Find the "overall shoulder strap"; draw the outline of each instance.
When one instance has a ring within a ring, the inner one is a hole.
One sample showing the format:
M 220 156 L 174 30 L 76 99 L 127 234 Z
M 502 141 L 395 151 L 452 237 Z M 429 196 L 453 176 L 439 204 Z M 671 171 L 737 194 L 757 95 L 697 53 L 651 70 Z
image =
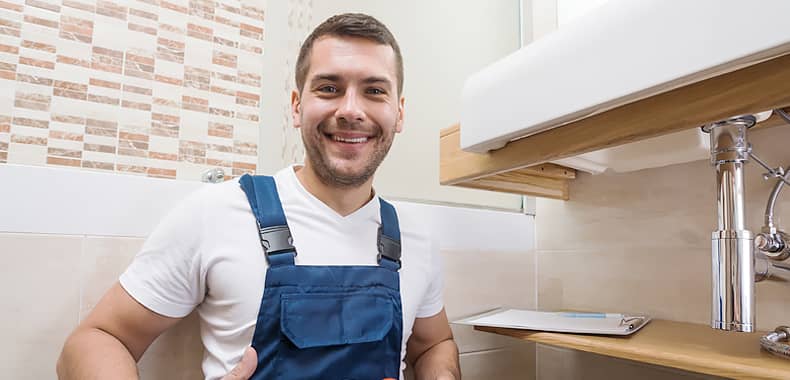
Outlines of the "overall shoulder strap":
M 253 176 L 245 173 L 239 180 L 242 189 L 246 195 L 256 219 L 261 243 L 269 266 L 286 265 L 294 265 L 294 259 L 296 255 L 296 250 L 292 243 L 292 238 L 273 177 L 267 176 Z
M 380 203 L 381 226 L 378 231 L 378 261 L 381 266 L 397 271 L 401 268 L 401 237 L 397 213 L 394 206 L 379 197 Z

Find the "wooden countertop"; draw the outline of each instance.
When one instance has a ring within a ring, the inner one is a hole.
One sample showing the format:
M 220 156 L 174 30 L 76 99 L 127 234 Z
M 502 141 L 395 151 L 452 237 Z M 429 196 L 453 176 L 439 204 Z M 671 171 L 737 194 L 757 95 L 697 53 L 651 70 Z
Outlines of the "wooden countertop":
M 556 333 L 514 329 L 476 326 L 476 330 L 499 334 L 549 345 L 567 348 L 674 368 L 682 370 L 738 379 L 790 379 L 790 360 L 778 357 L 761 350 L 758 339 L 765 333 L 738 333 L 715 330 L 706 325 L 660 320 L 653 320 L 639 331 L 627 337 Z

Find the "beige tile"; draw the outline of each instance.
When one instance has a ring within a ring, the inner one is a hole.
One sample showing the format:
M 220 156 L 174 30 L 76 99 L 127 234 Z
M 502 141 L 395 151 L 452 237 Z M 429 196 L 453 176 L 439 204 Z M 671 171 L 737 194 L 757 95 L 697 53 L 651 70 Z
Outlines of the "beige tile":
M 462 354 L 460 358 L 460 362 L 463 380 L 489 380 L 493 379 L 502 380 L 530 380 L 535 379 L 536 370 L 535 355 L 535 345 L 527 342 L 523 342 L 519 345 L 502 349 Z
M 647 380 L 713 380 L 722 378 L 695 373 L 687 372 L 665 367 L 657 366 L 573 350 L 540 344 L 536 344 L 537 370 L 537 380 L 630 380 L 634 379 Z
M 767 281 L 756 284 L 756 321 L 757 329 L 769 331 L 774 329 L 779 326 L 785 326 L 790 325 L 790 297 L 787 296 L 790 291 L 789 282 L 781 282 Z
M 141 359 L 138 365 L 141 380 L 156 380 L 160 379 L 189 380 L 203 378 L 201 366 L 203 351 L 199 330 L 199 319 L 197 313 L 193 312 L 157 339 L 146 352 Z
M 504 306 L 530 308 L 535 306 L 535 256 L 533 251 L 515 252 L 496 252 L 472 250 L 468 251 L 441 251 L 444 268 L 445 283 L 444 296 L 448 317 L 452 319 L 487 310 L 495 307 Z
M 710 253 L 702 249 L 681 250 L 642 248 L 635 251 L 624 249 L 611 249 L 576 251 L 538 251 L 538 308 L 544 310 L 579 310 L 592 311 L 645 313 L 658 318 L 708 324 L 710 316 Z
M 716 216 L 714 185 L 705 181 L 714 179 L 707 162 L 696 162 L 689 164 L 622 174 L 604 174 L 597 176 L 581 174 L 577 180 L 570 182 L 570 201 L 538 199 L 536 203 L 536 247 L 541 250 L 572 250 L 594 248 L 618 248 L 657 244 L 669 247 L 710 247 L 710 232 L 715 228 Z
M 442 251 L 445 274 L 445 284 L 444 297 L 446 310 L 451 321 L 499 307 L 510 307 L 531 309 L 535 307 L 534 251 L 516 252 L 448 251 Z M 461 353 L 509 346 L 519 342 L 511 338 L 475 331 L 469 326 L 453 325 L 453 331 Z
M 0 377 L 26 380 L 55 378 L 55 364 L 67 335 L 77 326 L 79 307 L 79 259 L 82 249 L 82 237 L 23 234 L 0 234 L 0 255 L 3 259 L 3 265 L 0 271 L 0 288 L 2 292 L 2 302 L 0 306 L 0 335 L 2 339 L 0 346 Z
M 80 265 L 80 270 L 82 278 L 82 295 L 80 309 L 80 319 L 84 318 L 95 306 L 107 290 L 117 281 L 119 276 L 126 268 L 142 246 L 144 239 L 132 238 L 88 237 L 85 240 L 85 249 Z

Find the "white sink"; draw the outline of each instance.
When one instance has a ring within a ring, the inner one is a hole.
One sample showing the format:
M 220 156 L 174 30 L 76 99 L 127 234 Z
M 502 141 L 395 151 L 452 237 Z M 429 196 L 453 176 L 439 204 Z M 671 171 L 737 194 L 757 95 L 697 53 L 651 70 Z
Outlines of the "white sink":
M 682 1 L 650 0 L 611 0 L 539 40 L 498 61 L 468 78 L 462 94 L 461 119 L 461 149 L 481 153 L 504 146 L 509 141 L 540 132 L 595 114 L 790 52 L 790 0 L 704 0 Z M 598 172 L 610 168 L 616 171 L 626 171 L 703 159 L 709 157 L 707 136 L 691 125 L 687 131 L 582 155 L 558 163 L 587 161 L 587 171 Z
M 703 132 L 698 128 L 696 128 L 623 145 L 583 154 L 575 157 L 554 161 L 555 163 L 594 174 L 599 174 L 607 170 L 611 170 L 615 172 L 627 172 L 649 168 L 653 168 L 694 161 L 708 159 L 710 155 L 709 135 Z

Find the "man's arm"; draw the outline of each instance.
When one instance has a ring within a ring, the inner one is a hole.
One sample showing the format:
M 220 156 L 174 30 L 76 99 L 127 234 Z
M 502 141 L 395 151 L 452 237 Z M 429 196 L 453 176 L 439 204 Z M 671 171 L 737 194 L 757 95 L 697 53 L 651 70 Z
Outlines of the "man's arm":
M 97 305 L 68 338 L 65 343 L 57 364 L 57 373 L 60 380 L 79 379 L 138 379 L 136 363 L 156 337 L 180 320 L 160 315 L 144 307 L 131 297 L 117 282 L 103 297 Z
M 162 333 L 180 320 L 160 315 L 144 307 L 131 297 L 117 282 L 104 296 L 94 309 L 67 339 L 57 363 L 57 375 L 60 380 L 78 379 L 82 380 L 107 379 L 139 379 L 136 363 L 154 340 Z M 239 364 L 228 373 L 222 380 L 248 380 L 255 370 L 257 365 L 257 356 L 255 350 L 248 346 Z
M 444 308 L 443 309 L 434 316 L 426 318 L 416 318 L 411 336 L 407 345 L 407 356 L 412 363 L 417 380 L 461 380 L 457 345 L 454 340 Z

